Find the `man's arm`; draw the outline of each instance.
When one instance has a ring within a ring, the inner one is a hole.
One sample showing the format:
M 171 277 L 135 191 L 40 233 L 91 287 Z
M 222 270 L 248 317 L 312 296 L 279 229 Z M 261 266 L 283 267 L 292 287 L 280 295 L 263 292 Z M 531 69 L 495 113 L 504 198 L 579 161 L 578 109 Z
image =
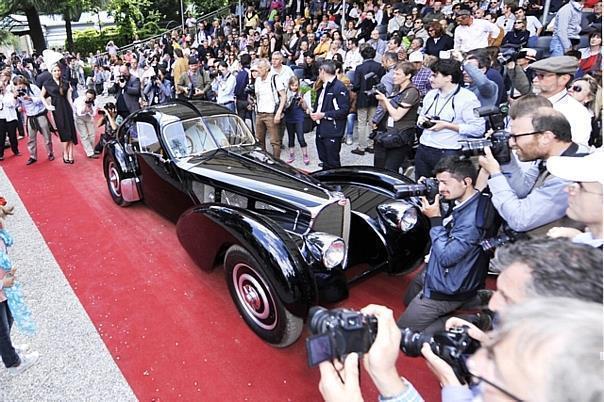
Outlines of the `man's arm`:
M 492 81 L 487 78 L 474 64 L 470 63 L 464 63 L 463 66 L 464 69 L 471 78 L 476 85 L 481 95 L 485 97 L 490 97 L 494 96 L 497 92 L 498 88 L 496 84 Z
M 570 22 L 571 16 L 570 5 L 561 8 L 558 12 L 555 18 L 556 18 L 555 24 L 556 28 L 556 34 L 561 42 L 563 46 L 565 52 L 572 48 L 572 44 L 568 36 L 568 27 Z
M 475 108 L 480 107 L 480 103 L 474 94 L 468 91 L 467 96 L 464 93 L 463 101 L 455 104 L 455 110 L 457 123 L 452 124 L 452 129 L 459 132 L 462 136 L 469 137 L 479 138 L 484 136 L 485 128 L 485 120 L 481 117 L 477 117 L 474 113 Z M 461 119 L 457 119 L 457 115 L 460 115 Z M 454 103 L 459 100 L 454 99 Z
M 348 114 L 349 108 L 349 100 L 348 91 L 344 88 L 342 84 L 336 92 L 334 87 L 334 98 L 333 98 L 335 102 L 333 110 L 325 111 L 325 117 L 329 119 L 338 120 L 346 119 Z
M 137 78 L 136 78 L 127 84 L 126 89 L 126 93 L 129 95 L 139 97 L 141 93 L 141 84 L 139 79 Z

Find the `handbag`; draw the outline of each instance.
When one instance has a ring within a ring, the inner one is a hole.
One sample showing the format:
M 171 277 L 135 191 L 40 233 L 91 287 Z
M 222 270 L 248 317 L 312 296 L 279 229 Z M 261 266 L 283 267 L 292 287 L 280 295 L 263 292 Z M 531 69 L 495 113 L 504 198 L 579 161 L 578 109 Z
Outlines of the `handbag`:
M 395 128 L 388 128 L 388 131 L 379 131 L 375 133 L 374 141 L 381 146 L 386 149 L 400 148 L 406 145 L 410 146 L 414 144 L 415 138 L 415 128 L 410 128 L 403 130 L 398 130 Z

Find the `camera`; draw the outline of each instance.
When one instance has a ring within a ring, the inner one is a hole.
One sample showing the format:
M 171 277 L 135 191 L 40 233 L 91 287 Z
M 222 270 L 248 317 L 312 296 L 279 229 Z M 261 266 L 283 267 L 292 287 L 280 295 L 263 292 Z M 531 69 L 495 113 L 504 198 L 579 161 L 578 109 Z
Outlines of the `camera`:
M 484 155 L 484 148 L 488 146 L 491 150 L 494 157 L 500 164 L 505 164 L 510 162 L 511 158 L 511 154 L 509 144 L 510 132 L 504 131 L 505 125 L 505 116 L 509 110 L 506 104 L 502 106 L 487 106 L 474 109 L 474 112 L 477 117 L 487 117 L 489 125 L 494 131 L 490 138 L 473 140 L 461 140 L 461 149 L 463 156 L 468 157 L 479 155 Z
M 526 234 L 522 232 L 518 232 L 510 228 L 506 225 L 503 225 L 502 232 L 497 236 L 482 240 L 480 243 L 482 250 L 488 252 L 493 251 L 497 248 L 502 246 L 508 243 L 512 243 L 518 240 L 526 239 L 528 238 Z
M 92 99 L 87 99 L 86 101 L 85 99 L 85 104 L 89 105 L 93 105 L 94 104 L 94 100 Z
M 120 83 L 125 83 L 126 81 L 127 80 L 123 77 L 120 77 L 119 80 Z
M 501 164 L 509 163 L 511 159 L 511 155 L 508 142 L 510 135 L 508 132 L 500 130 L 493 133 L 490 138 L 473 140 L 461 140 L 461 151 L 464 157 L 468 157 L 480 155 L 484 155 L 484 148 L 490 147 L 494 158 Z
M 248 95 L 255 96 L 255 85 L 253 84 L 248 84 L 245 88 L 244 92 Z
M 26 96 L 27 92 L 27 91 L 23 89 L 19 89 L 18 91 L 17 89 L 17 96 L 20 97 Z
M 387 91 L 387 89 L 385 85 L 381 83 L 379 83 L 375 85 L 369 90 L 365 91 L 365 94 L 368 96 L 375 96 L 377 93 L 378 92 L 385 94 Z
M 429 129 L 436 125 L 436 124 L 440 119 L 440 117 L 436 116 L 434 116 L 430 117 L 426 116 L 427 120 L 423 121 L 420 125 L 421 128 L 425 129 Z
M 306 340 L 306 346 L 309 366 L 313 367 L 324 361 L 328 361 L 336 358 L 343 360 L 346 355 L 353 352 L 366 353 L 374 341 L 377 334 L 377 319 L 373 316 L 367 316 L 359 312 L 343 308 L 328 310 L 322 307 L 317 306 L 310 309 L 309 316 L 309 328 L 312 335 Z
M 469 336 L 467 327 L 454 328 L 446 331 L 439 331 L 430 336 L 426 334 L 406 328 L 402 330 L 401 349 L 408 357 L 416 357 L 421 356 L 421 349 L 424 343 L 428 343 L 433 353 L 445 361 L 453 370 L 461 384 L 470 384 L 472 376 L 466 366 L 465 357 L 474 353 L 479 348 L 480 343 Z
M 518 49 L 514 47 L 501 47 L 497 59 L 500 64 L 503 65 L 513 61 L 516 61 L 518 54 Z
M 395 198 L 399 199 L 417 196 L 425 196 L 431 203 L 435 198 L 438 193 L 439 195 L 439 184 L 437 179 L 433 178 L 425 178 L 421 183 L 413 184 L 395 185 L 395 192 L 396 190 Z

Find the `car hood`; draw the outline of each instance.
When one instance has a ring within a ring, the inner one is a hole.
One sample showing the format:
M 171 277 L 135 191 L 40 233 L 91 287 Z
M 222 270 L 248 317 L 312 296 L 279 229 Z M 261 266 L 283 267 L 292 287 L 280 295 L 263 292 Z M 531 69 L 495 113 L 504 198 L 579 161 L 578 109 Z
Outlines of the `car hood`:
M 260 199 L 270 198 L 275 199 L 280 203 L 288 203 L 300 208 L 306 208 L 310 209 L 324 205 L 333 200 L 336 196 L 333 191 L 317 180 L 280 160 L 275 159 L 266 153 L 256 150 L 250 150 L 240 149 L 236 151 L 228 151 L 220 149 L 209 155 L 196 156 L 176 161 L 177 166 L 191 173 L 212 181 L 218 182 L 227 189 L 231 188 L 236 191 L 241 188 L 246 192 L 254 193 Z

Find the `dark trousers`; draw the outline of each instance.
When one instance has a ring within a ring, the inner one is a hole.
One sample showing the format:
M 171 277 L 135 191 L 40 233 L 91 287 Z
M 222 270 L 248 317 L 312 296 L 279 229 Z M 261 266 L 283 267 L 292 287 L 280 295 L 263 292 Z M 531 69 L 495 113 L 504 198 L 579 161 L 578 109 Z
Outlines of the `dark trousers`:
M 327 169 L 336 168 L 341 166 L 340 159 L 341 137 L 322 137 L 318 134 L 316 137 L 316 144 L 318 155 L 320 160 L 323 164 L 323 170 Z
M 430 147 L 420 144 L 417 150 L 415 160 L 415 176 L 416 180 L 422 177 L 433 177 L 434 168 L 443 157 L 450 156 L 461 156 L 461 150 L 441 149 Z
M 15 154 L 19 153 L 18 147 L 17 132 L 17 128 L 18 124 L 17 120 L 9 121 L 5 119 L 0 119 L 0 157 L 4 157 L 4 147 L 7 134 L 8 136 L 12 152 Z
M 411 163 L 409 162 L 412 152 L 411 146 L 406 146 L 387 149 L 377 143 L 374 143 L 374 166 L 395 172 L 399 172 L 400 167 L 406 168 Z
M 20 364 L 20 359 L 13 346 L 10 337 L 10 331 L 13 321 L 12 315 L 8 306 L 8 301 L 0 302 L 0 354 L 5 367 L 9 368 Z
M 295 145 L 295 137 L 297 137 L 300 147 L 304 148 L 307 147 L 304 136 L 303 121 L 299 122 L 293 123 L 286 123 L 286 126 L 288 134 L 288 147 L 292 149 Z

